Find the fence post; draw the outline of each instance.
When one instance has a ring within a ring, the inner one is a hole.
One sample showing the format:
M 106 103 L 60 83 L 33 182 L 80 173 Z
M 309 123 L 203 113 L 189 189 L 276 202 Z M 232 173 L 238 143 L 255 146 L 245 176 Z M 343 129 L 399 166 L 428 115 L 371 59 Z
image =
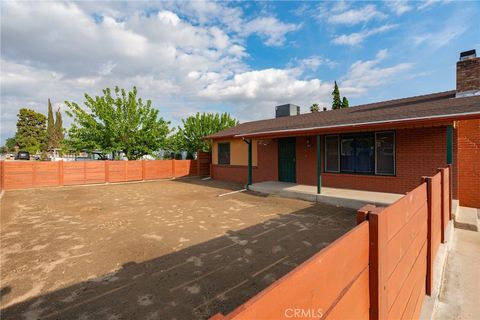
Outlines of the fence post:
M 433 227 L 432 222 L 432 177 L 422 177 L 422 182 L 425 182 L 427 185 L 427 204 L 428 208 L 427 225 L 427 262 L 426 285 L 426 294 L 430 296 L 432 291 L 433 277 L 433 258 L 432 254 L 433 249 L 432 232 L 433 232 L 432 227 Z
M 446 217 L 446 213 L 449 208 L 446 208 L 445 203 L 445 199 L 448 195 L 445 194 L 445 184 L 448 183 L 444 180 L 446 180 L 445 168 L 439 168 L 438 171 L 440 172 L 441 180 L 441 243 L 445 243 L 446 239 L 445 230 L 447 224 Z
M 388 315 L 387 292 L 388 273 L 387 266 L 388 259 L 387 254 L 387 244 L 388 240 L 387 227 L 387 216 L 380 212 L 384 209 L 380 207 L 376 207 L 368 212 L 370 245 L 369 262 L 370 262 L 369 271 L 370 282 L 369 285 L 371 307 L 370 308 L 370 319 L 375 320 L 386 319 Z
M 59 162 L 59 173 L 58 171 L 59 177 L 59 186 L 63 186 L 64 184 L 64 162 L 65 161 L 61 160 Z
M 374 210 L 375 208 L 375 206 L 370 204 L 365 205 L 357 210 L 357 214 L 356 219 L 357 225 L 361 224 L 363 221 L 367 220 L 368 216 L 368 212 Z
M 36 176 L 37 176 L 36 171 L 36 162 L 34 162 L 36 161 L 32 162 L 32 172 L 31 183 L 31 187 L 34 188 L 36 187 L 36 179 L 37 181 Z
M 453 174 L 452 169 L 452 164 L 448 164 L 449 179 L 448 184 L 449 182 L 449 220 L 452 220 L 452 195 L 453 191 L 452 187 L 453 183 L 452 184 L 453 179 L 452 178 Z M 458 166 L 457 167 L 458 169 Z
M 200 151 L 197 151 L 197 160 L 196 158 L 197 164 L 197 174 L 195 175 L 200 176 L 200 155 L 201 155 Z
M 105 161 L 104 162 L 105 177 L 105 181 L 108 185 L 109 181 L 109 161 L 107 160 Z
M 145 180 L 145 170 L 146 172 L 145 164 L 145 160 L 141 159 L 143 160 L 139 160 L 141 161 L 142 173 L 142 180 Z
M 171 160 L 172 162 L 172 178 L 175 178 L 176 175 L 175 170 L 175 161 L 177 160 L 173 159 Z

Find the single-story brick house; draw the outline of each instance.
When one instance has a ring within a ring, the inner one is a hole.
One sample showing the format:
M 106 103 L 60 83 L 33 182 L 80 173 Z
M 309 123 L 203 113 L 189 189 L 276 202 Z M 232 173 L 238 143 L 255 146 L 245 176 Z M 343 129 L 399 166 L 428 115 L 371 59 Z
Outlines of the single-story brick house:
M 461 205 L 480 208 L 480 59 L 474 50 L 461 53 L 457 66 L 456 90 L 356 106 L 345 109 L 299 114 L 299 107 L 292 105 L 277 106 L 277 118 L 243 123 L 204 138 L 212 140 L 212 178 L 248 184 L 264 181 L 279 181 L 316 186 L 319 193 L 321 186 L 396 193 L 405 193 L 419 184 L 422 176 L 432 175 L 441 167 L 451 164 L 453 177 L 453 199 L 459 199 Z

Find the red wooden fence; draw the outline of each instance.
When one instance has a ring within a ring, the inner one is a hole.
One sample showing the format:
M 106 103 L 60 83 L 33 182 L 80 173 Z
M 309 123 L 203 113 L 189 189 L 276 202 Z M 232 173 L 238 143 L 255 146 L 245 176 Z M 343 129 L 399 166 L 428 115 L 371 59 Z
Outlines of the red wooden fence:
M 369 234 L 368 223 L 364 222 L 337 240 L 253 298 L 227 316 L 216 315 L 216 319 L 265 319 L 282 319 L 292 317 L 297 310 L 302 310 L 304 317 L 319 318 L 346 319 L 344 318 L 368 319 L 369 313 L 369 299 L 368 295 L 369 281 Z
M 211 320 L 227 319 L 231 320 L 252 319 L 320 318 L 318 313 L 311 313 L 321 311 L 321 319 L 418 319 L 420 314 L 425 294 L 430 294 L 433 275 L 433 264 L 441 240 L 451 216 L 450 167 L 440 169 L 438 174 L 432 177 L 425 177 L 419 186 L 394 203 L 385 208 L 366 205 L 357 212 L 357 226 L 352 230 L 226 316 L 219 314 L 213 316 Z M 296 315 L 288 313 L 291 308 L 301 311 Z
M 147 160 L 125 161 L 101 161 L 67 162 L 62 161 L 54 162 L 46 162 L 0 161 L 0 184 L 1 190 L 20 189 L 45 187 L 120 182 L 163 179 L 200 175 L 209 175 L 204 168 L 211 166 L 205 162 L 210 161 L 211 157 L 199 152 L 199 160 Z

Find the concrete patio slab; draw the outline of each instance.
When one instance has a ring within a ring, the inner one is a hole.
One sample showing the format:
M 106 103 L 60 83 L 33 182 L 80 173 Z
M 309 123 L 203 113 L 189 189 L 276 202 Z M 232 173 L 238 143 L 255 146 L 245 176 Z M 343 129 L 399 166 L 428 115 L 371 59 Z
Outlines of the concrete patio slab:
M 478 221 L 478 220 L 480 216 L 480 209 L 467 207 L 463 207 L 461 206 L 458 211 L 455 215 L 455 227 L 458 228 L 468 230 L 477 231 L 479 230 Z
M 317 194 L 316 186 L 301 185 L 292 183 L 273 181 L 269 181 L 252 184 L 248 190 L 265 194 L 271 194 L 278 195 L 283 197 L 300 199 L 308 201 L 319 202 L 346 208 L 357 209 L 366 204 L 373 204 L 379 206 L 385 206 L 390 204 L 401 198 L 403 194 L 385 193 L 359 190 L 322 187 L 321 194 Z

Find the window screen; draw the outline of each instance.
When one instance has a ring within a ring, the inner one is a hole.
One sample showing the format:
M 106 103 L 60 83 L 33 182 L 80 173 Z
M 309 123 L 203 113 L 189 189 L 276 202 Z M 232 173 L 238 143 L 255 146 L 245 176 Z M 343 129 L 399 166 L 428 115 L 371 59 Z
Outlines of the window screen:
M 230 163 L 230 143 L 219 143 L 218 146 L 218 164 L 224 164 L 229 165 Z
M 337 136 L 326 136 L 325 139 L 325 170 L 329 172 L 338 172 L 339 170 L 339 137 Z
M 352 137 L 342 137 L 341 140 L 341 171 L 344 172 L 354 172 L 355 160 L 355 139 Z
M 374 173 L 374 135 L 363 135 L 355 137 L 355 172 L 360 173 Z
M 394 132 L 377 132 L 376 135 L 376 174 L 387 175 L 395 175 L 395 139 Z

